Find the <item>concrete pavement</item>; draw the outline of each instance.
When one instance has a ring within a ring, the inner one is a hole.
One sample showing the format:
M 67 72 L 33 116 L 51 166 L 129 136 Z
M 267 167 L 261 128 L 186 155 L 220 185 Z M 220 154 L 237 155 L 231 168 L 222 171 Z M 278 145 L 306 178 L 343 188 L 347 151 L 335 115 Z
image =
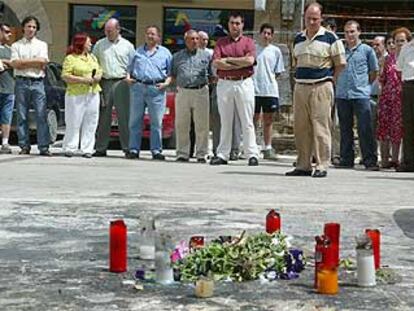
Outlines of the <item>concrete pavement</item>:
M 0 310 L 301 310 L 414 310 L 414 242 L 414 175 L 390 172 L 367 172 L 362 169 L 348 170 L 330 170 L 327 179 L 317 179 L 306 177 L 285 177 L 284 173 L 292 168 L 293 157 L 285 156 L 278 162 L 261 162 L 259 167 L 248 167 L 243 160 L 219 167 L 194 163 L 175 163 L 170 151 L 166 162 L 153 162 L 148 152 L 143 153 L 143 160 L 125 160 L 119 151 L 110 151 L 109 157 L 88 159 L 78 158 L 0 155 L 1 188 L 0 195 Z M 402 281 L 392 285 L 379 285 L 374 288 L 357 288 L 353 274 L 341 272 L 340 294 L 331 297 L 315 294 L 313 290 L 313 267 L 308 267 L 298 280 L 273 282 L 267 285 L 257 282 L 217 284 L 214 298 L 202 300 L 194 298 L 192 286 L 179 284 L 165 287 L 148 283 L 142 292 L 122 284 L 122 280 L 132 280 L 134 271 L 145 263 L 137 259 L 139 217 L 147 213 L 156 217 L 158 230 L 171 233 L 176 242 L 199 233 L 211 239 L 219 235 L 239 234 L 243 229 L 253 233 L 263 230 L 265 216 L 270 207 L 282 211 L 283 232 L 294 236 L 293 244 L 311 253 L 314 247 L 314 236 L 322 233 L 324 222 L 341 222 L 341 257 L 354 257 L 354 236 L 367 228 L 379 228 L 382 233 L 382 262 L 402 277 Z M 122 217 L 128 225 L 128 273 L 114 274 L 108 272 L 108 236 L 109 220 Z

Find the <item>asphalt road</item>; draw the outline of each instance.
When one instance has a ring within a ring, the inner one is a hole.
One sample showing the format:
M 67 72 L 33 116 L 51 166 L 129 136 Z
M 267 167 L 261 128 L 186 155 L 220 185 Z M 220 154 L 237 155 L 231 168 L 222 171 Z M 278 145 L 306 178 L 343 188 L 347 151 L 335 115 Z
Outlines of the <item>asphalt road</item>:
M 292 157 L 284 156 L 277 162 L 261 162 L 259 167 L 248 167 L 245 161 L 232 162 L 229 166 L 212 167 L 206 164 L 188 163 L 175 163 L 170 151 L 166 162 L 151 161 L 148 151 L 142 154 L 143 160 L 125 160 L 119 151 L 111 151 L 108 157 L 88 159 L 79 157 L 69 158 L 58 156 L 59 149 L 55 149 L 56 157 L 0 155 L 1 188 L 0 193 L 0 310 L 272 310 L 414 310 L 414 242 L 414 175 L 390 172 L 368 172 L 360 168 L 353 170 L 330 170 L 328 178 L 318 179 L 307 177 L 285 177 L 284 173 L 291 168 Z M 179 284 L 168 286 L 146 284 L 143 292 L 121 282 L 132 279 L 135 269 L 149 264 L 137 259 L 139 220 L 143 215 L 155 216 L 158 230 L 171 234 L 176 242 L 199 233 L 210 239 L 223 235 L 235 235 L 246 229 L 248 233 L 263 231 L 265 214 L 272 208 L 278 209 L 282 213 L 283 232 L 293 236 L 293 244 L 311 254 L 314 247 L 314 236 L 322 233 L 323 223 L 332 221 L 341 223 L 341 258 L 355 258 L 354 236 L 367 228 L 379 228 L 382 233 L 382 262 L 402 278 L 397 283 L 367 288 L 357 288 L 354 274 L 341 271 L 340 292 L 337 296 L 324 296 L 316 294 L 313 289 L 313 267 L 308 267 L 298 280 L 267 283 L 254 282 L 217 284 L 214 297 L 203 300 L 194 297 L 192 286 Z M 108 230 L 110 220 L 123 218 L 128 226 L 128 272 L 123 274 L 108 273 Z

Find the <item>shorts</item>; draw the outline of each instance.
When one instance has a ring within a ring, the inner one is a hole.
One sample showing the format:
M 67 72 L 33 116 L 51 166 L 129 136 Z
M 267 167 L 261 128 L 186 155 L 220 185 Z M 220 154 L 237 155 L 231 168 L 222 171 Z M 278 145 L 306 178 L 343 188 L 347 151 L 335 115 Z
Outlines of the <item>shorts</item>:
M 10 125 L 11 123 L 13 111 L 14 106 L 15 96 L 14 94 L 4 94 L 0 93 L 0 124 L 5 125 Z
M 268 97 L 256 96 L 255 99 L 255 113 L 258 114 L 262 111 L 264 112 L 262 113 L 273 113 L 279 110 L 279 101 L 277 97 Z

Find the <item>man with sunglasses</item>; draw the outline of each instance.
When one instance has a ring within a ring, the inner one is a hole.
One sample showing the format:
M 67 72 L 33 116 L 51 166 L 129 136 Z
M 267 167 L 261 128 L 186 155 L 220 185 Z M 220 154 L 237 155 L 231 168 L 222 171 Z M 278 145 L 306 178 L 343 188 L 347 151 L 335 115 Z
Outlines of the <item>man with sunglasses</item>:
M 14 85 L 13 70 L 11 66 L 11 50 L 9 45 L 12 33 L 9 25 L 5 23 L 0 23 L 0 118 L 2 137 L 2 143 L 0 151 L 0 154 L 11 154 L 12 151 L 8 142 L 9 138 L 10 128 L 14 104 Z

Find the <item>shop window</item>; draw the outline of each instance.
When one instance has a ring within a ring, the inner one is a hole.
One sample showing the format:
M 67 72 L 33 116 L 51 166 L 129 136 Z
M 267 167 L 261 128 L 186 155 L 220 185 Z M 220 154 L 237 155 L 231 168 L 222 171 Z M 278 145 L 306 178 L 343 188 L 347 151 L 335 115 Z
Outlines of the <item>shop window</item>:
M 69 42 L 74 34 L 78 32 L 85 32 L 89 34 L 93 43 L 104 36 L 104 24 L 111 18 L 116 18 L 120 21 L 121 27 L 121 35 L 135 45 L 136 37 L 136 25 L 137 15 L 136 6 L 99 5 L 79 5 L 71 5 L 70 16 Z
M 233 10 L 223 9 L 197 9 L 175 8 L 164 8 L 163 44 L 173 52 L 174 52 L 185 47 L 183 36 L 186 31 L 190 29 L 201 30 L 207 32 L 210 38 L 210 43 L 209 47 L 214 47 L 216 42 L 219 37 L 226 36 L 228 30 L 227 29 L 228 15 Z M 248 35 L 253 33 L 254 21 L 254 10 L 238 10 L 238 12 L 242 13 L 245 19 L 244 26 L 244 33 Z

